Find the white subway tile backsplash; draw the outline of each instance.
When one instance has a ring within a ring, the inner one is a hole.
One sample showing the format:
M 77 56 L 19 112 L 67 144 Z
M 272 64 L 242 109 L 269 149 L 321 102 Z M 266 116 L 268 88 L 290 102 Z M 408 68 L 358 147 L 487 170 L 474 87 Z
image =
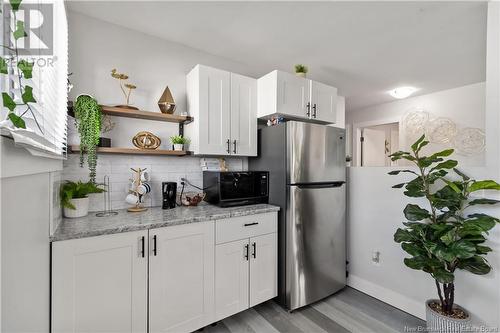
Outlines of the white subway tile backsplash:
M 152 187 L 152 192 L 145 197 L 144 206 L 160 206 L 162 198 L 161 191 L 161 183 L 167 181 L 174 181 L 178 183 L 179 192 L 181 188 L 180 182 L 182 178 L 186 178 L 194 185 L 202 187 L 202 172 L 200 164 L 200 158 L 191 156 L 181 157 L 155 156 L 99 155 L 97 166 L 97 181 L 102 182 L 105 175 L 109 176 L 110 180 L 110 187 L 111 205 L 113 209 L 121 209 L 131 207 L 125 202 L 129 181 L 132 177 L 133 173 L 129 168 L 147 168 L 151 178 L 150 183 Z M 79 181 L 77 180 L 88 181 L 88 171 L 86 160 L 83 169 L 79 164 L 79 155 L 75 154 L 70 154 L 64 164 L 64 168 L 62 178 L 66 180 Z M 247 169 L 247 158 L 226 158 L 226 164 L 229 170 L 240 171 Z M 90 196 L 90 211 L 94 212 L 103 210 L 104 206 L 104 199 L 103 194 L 94 194 Z M 196 189 L 187 185 L 185 191 L 197 191 Z

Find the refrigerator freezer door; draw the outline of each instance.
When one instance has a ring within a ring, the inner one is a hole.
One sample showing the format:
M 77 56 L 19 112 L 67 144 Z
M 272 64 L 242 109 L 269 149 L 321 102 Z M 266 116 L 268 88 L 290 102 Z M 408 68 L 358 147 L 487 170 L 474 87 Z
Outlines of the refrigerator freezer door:
M 299 122 L 291 121 L 287 123 L 287 150 L 288 184 L 334 181 L 345 181 L 346 174 L 345 153 L 345 130 L 328 126 Z
M 286 284 L 287 304 L 289 309 L 293 310 L 319 300 L 330 295 L 343 288 L 346 283 L 346 240 L 345 221 L 345 183 L 339 182 L 329 184 L 294 186 L 288 186 L 288 200 L 286 230 L 287 243 L 286 256 Z

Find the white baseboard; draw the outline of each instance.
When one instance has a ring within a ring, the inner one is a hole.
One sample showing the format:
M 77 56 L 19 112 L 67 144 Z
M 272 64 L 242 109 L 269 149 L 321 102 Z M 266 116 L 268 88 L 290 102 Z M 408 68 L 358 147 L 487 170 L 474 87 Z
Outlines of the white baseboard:
M 401 294 L 351 274 L 348 277 L 347 285 L 362 292 L 367 294 L 393 306 L 419 318 L 425 320 L 425 306 L 423 302 L 422 303 L 409 298 Z

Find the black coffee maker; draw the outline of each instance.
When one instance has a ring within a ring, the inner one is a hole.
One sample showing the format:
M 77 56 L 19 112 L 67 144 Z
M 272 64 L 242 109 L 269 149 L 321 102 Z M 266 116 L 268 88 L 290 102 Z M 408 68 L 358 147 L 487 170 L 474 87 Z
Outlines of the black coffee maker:
M 177 183 L 175 182 L 162 182 L 162 208 L 164 209 L 168 209 L 175 208 L 176 206 L 176 197 Z

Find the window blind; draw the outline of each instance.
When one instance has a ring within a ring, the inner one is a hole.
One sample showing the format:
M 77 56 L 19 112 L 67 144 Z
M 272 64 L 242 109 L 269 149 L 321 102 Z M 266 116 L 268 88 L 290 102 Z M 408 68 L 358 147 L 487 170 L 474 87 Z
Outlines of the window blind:
M 43 4 L 51 4 L 53 22 L 44 22 L 44 24 L 53 24 L 52 31 L 52 36 L 44 36 L 42 31 L 39 39 L 30 39 L 30 43 L 31 55 L 23 55 L 19 60 L 25 59 L 31 62 L 35 62 L 31 79 L 23 79 L 23 85 L 27 84 L 33 88 L 33 93 L 36 103 L 30 103 L 32 109 L 23 115 L 26 125 L 26 130 L 12 127 L 4 128 L 2 132 L 7 132 L 14 139 L 17 146 L 24 147 L 34 155 L 55 158 L 65 158 L 67 146 L 67 84 L 68 62 L 68 31 L 65 7 L 63 0 L 43 1 L 30 2 L 41 9 L 37 12 L 43 14 L 50 7 L 46 6 L 42 8 Z M 8 76 L 6 84 L 10 94 L 18 102 L 22 100 L 17 76 L 11 71 Z M 53 55 L 42 55 L 40 49 L 35 43 L 52 38 Z M 36 20 L 44 20 L 43 16 L 36 15 L 37 11 L 26 11 L 17 13 L 19 20 L 21 15 L 30 15 L 31 24 L 37 25 Z M 2 113 L 2 120 L 7 116 L 5 107 Z M 18 109 L 16 113 L 20 115 Z

